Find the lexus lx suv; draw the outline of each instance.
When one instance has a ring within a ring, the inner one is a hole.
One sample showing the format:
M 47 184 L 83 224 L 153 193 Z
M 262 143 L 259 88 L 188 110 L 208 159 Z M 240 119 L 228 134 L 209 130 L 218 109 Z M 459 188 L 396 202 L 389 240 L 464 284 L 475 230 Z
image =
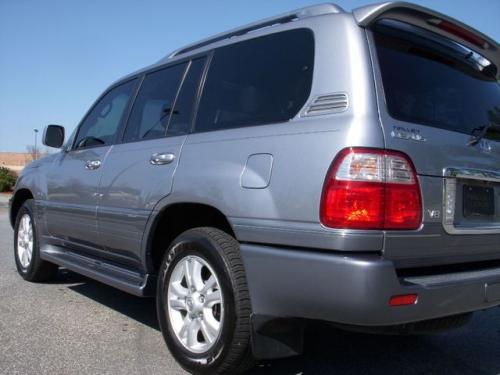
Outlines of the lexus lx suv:
M 346 11 L 332 4 L 312 6 L 253 23 L 178 49 L 159 62 L 127 76 L 112 84 L 97 100 L 69 138 L 61 126 L 49 124 L 44 133 L 44 144 L 61 150 L 31 164 L 20 174 L 10 206 L 10 220 L 15 231 L 14 254 L 19 275 L 31 282 L 52 279 L 61 266 L 138 296 L 156 296 L 158 319 L 166 344 L 178 362 L 193 374 L 241 373 L 257 360 L 290 356 L 302 352 L 304 328 L 310 320 L 326 321 L 351 330 L 394 333 L 428 332 L 465 325 L 472 312 L 500 305 L 500 46 L 496 41 L 450 17 L 410 3 L 390 2 Z

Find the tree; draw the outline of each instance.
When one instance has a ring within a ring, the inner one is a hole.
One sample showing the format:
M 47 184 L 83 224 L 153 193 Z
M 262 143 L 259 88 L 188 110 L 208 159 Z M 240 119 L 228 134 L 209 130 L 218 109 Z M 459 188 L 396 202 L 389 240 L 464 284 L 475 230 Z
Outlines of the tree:
M 15 174 L 8 169 L 4 167 L 0 167 L 0 192 L 11 191 L 14 186 L 16 182 L 16 178 Z

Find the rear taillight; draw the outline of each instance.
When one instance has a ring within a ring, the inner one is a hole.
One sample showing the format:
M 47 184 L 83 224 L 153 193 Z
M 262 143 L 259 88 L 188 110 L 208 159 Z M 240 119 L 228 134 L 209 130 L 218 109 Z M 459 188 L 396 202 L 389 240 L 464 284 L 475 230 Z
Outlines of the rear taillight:
M 325 181 L 321 203 L 320 216 L 323 225 L 334 228 L 345 229 L 413 230 L 420 228 L 422 215 L 422 208 L 419 184 L 413 164 L 405 154 L 399 152 L 375 149 L 361 148 L 350 148 L 342 151 L 331 166 Z

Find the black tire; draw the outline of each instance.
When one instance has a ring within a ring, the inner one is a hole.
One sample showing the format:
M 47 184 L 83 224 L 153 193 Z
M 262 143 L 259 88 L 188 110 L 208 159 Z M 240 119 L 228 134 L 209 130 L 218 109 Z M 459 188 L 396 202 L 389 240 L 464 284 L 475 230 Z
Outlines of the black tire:
M 193 374 L 236 374 L 244 371 L 253 366 L 255 362 L 251 354 L 250 335 L 250 323 L 251 307 L 244 267 L 239 250 L 239 243 L 232 237 L 223 231 L 213 228 L 203 227 L 189 230 L 183 233 L 175 239 L 165 255 L 159 272 L 157 292 L 157 310 L 159 322 L 164 339 L 171 353 L 184 369 Z M 209 264 L 216 274 L 220 284 L 224 303 L 223 312 L 223 323 L 219 336 L 210 349 L 203 353 L 197 354 L 187 349 L 179 340 L 173 330 L 169 317 L 167 295 L 170 277 L 177 263 L 190 255 L 199 257 Z
M 42 282 L 52 280 L 57 274 L 58 270 L 58 266 L 49 262 L 45 261 L 40 258 L 40 251 L 34 212 L 34 202 L 31 198 L 24 202 L 17 215 L 14 230 L 14 253 L 15 261 L 18 273 L 26 280 L 32 282 Z M 18 255 L 18 235 L 21 219 L 25 214 L 29 215 L 32 225 L 33 250 L 31 260 L 27 266 L 23 267 Z

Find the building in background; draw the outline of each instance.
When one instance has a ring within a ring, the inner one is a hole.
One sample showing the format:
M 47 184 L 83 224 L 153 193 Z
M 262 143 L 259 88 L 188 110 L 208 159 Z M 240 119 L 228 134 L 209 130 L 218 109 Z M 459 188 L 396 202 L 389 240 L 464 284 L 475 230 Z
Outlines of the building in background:
M 17 174 L 23 169 L 25 165 L 26 165 L 34 159 L 34 154 L 31 152 L 27 152 L 23 153 L 19 152 L 0 152 L 0 166 L 5 167 L 13 171 Z M 39 158 L 45 156 L 42 154 L 37 155 Z

